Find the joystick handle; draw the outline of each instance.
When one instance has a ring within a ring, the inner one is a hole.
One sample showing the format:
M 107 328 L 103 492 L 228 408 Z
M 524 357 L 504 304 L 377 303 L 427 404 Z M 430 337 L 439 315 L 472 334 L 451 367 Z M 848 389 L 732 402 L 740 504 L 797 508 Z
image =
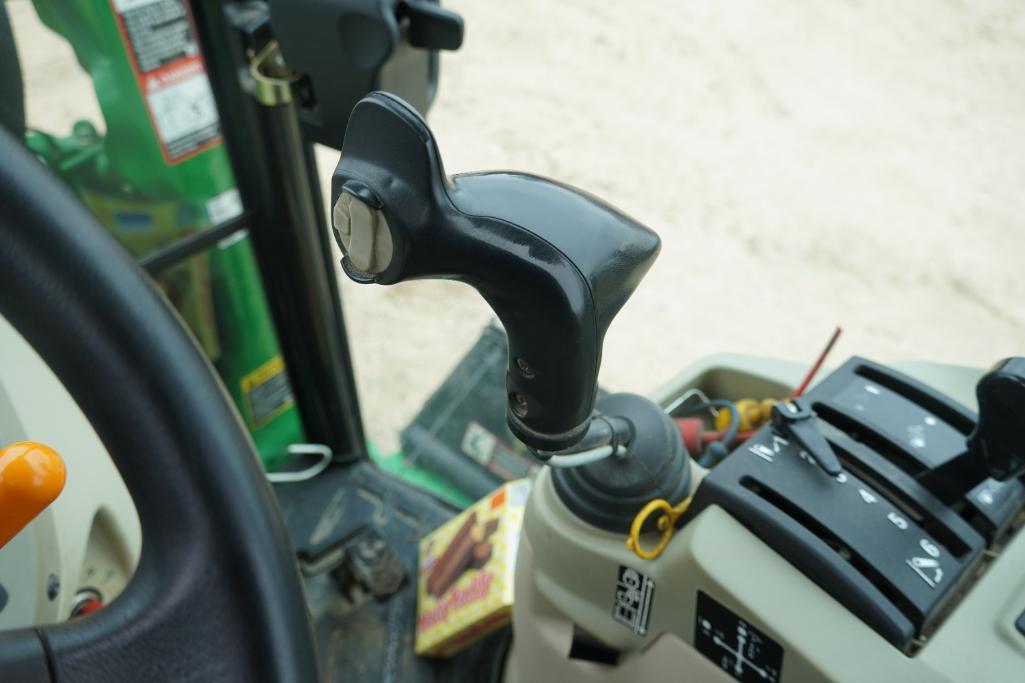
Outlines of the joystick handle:
M 1025 357 L 1012 357 L 999 362 L 979 380 L 976 389 L 979 412 L 978 423 L 967 441 L 971 456 L 992 478 L 1005 481 L 1025 474 Z
M 580 441 L 588 427 L 594 405 L 602 345 L 607 328 L 657 256 L 660 246 L 657 234 L 595 197 L 566 185 L 532 175 L 505 171 L 446 176 L 433 134 L 416 111 L 397 97 L 378 92 L 362 98 L 351 114 L 340 159 L 332 179 L 333 225 L 343 254 L 342 269 L 355 282 L 387 285 L 421 277 L 459 280 L 476 288 L 500 318 L 508 334 L 507 415 L 511 431 L 527 445 L 542 451 L 560 451 Z

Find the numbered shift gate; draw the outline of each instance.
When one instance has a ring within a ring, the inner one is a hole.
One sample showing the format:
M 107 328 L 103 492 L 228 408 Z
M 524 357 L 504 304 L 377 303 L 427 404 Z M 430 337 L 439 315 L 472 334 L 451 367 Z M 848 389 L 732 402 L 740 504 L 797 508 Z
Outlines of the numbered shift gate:
M 860 359 L 853 359 L 807 396 L 815 405 L 820 429 L 843 464 L 843 472 L 834 476 L 826 473 L 803 448 L 768 425 L 714 469 L 697 490 L 691 516 L 712 504 L 722 507 L 894 645 L 908 653 L 942 618 L 945 606 L 960 592 L 954 589 L 972 579 L 987 543 L 976 520 L 969 518 L 972 501 L 943 501 L 920 482 L 928 480 L 929 467 L 938 467 L 950 456 L 951 433 L 959 434 L 973 425 L 970 413 L 937 395 L 927 396 L 906 387 L 907 378 Z

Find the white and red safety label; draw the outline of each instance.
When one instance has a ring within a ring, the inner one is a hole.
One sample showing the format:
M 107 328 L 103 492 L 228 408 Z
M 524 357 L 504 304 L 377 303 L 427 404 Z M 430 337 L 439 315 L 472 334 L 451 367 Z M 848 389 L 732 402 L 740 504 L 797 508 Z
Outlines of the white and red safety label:
M 137 80 L 166 161 L 174 164 L 221 143 L 220 122 L 215 102 L 187 5 L 183 0 L 111 0 L 122 36 L 128 49 Z

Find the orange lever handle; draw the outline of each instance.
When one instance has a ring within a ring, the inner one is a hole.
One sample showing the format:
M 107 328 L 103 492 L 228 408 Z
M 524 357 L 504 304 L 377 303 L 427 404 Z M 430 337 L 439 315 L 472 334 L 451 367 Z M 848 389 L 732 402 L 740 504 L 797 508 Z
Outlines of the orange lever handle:
M 19 442 L 0 449 L 0 548 L 7 544 L 10 540 L 55 500 L 65 486 L 66 470 L 63 460 L 53 449 L 35 442 Z

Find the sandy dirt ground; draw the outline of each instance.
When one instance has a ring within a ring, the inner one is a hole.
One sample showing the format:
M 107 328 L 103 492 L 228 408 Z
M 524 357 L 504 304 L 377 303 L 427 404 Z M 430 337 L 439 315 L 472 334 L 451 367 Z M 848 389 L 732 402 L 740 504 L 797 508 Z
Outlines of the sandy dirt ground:
M 444 57 L 440 94 L 430 117 L 449 173 L 505 167 L 554 177 L 596 193 L 661 233 L 662 256 L 609 331 L 601 376 L 607 387 L 649 392 L 691 361 L 709 353 L 735 351 L 811 361 L 837 323 L 846 329 L 833 360 L 857 353 L 883 361 L 916 358 L 982 366 L 1025 349 L 1025 15 L 1025 6 L 1012 0 L 977 3 L 931 0 L 819 3 L 789 0 L 601 3 L 590 0 L 447 1 L 466 18 L 464 49 Z M 343 296 L 368 434 L 384 451 L 476 338 L 491 313 L 472 290 L 453 283 L 417 282 L 382 289 L 344 283 Z M 90 104 L 87 84 L 69 63 L 70 53 L 38 26 L 27 2 L 9 2 L 29 80 L 29 118 L 36 126 L 63 129 Z M 321 149 L 325 181 L 337 154 Z

